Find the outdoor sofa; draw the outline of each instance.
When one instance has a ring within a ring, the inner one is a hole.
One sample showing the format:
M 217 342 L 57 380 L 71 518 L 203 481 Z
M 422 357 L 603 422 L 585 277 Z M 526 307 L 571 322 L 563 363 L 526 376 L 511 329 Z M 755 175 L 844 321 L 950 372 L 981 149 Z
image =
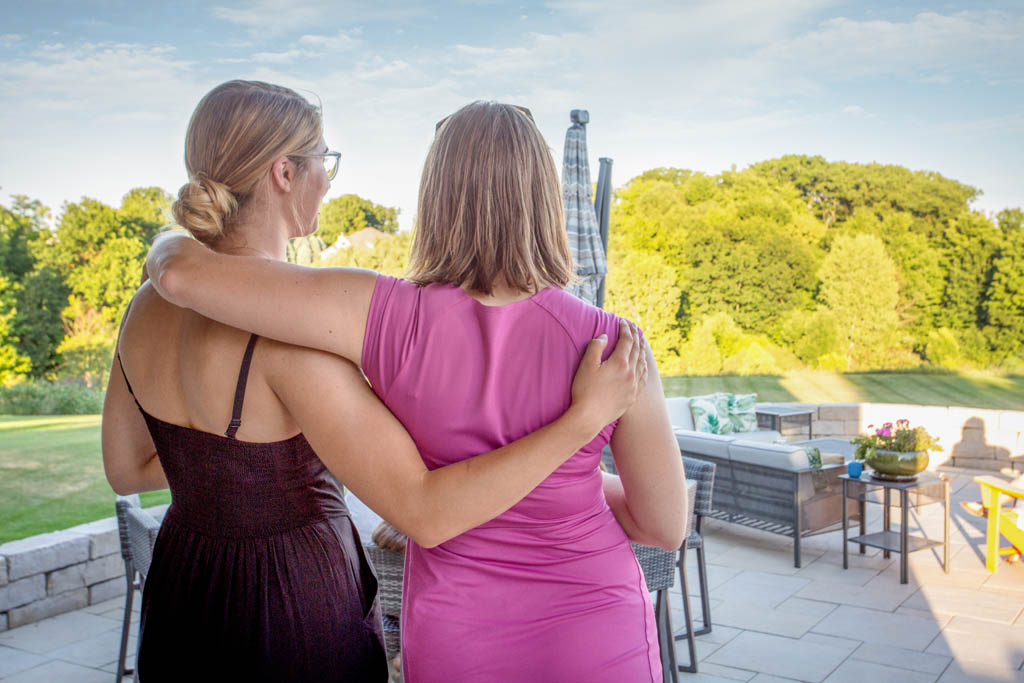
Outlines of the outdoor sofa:
M 780 434 L 772 431 L 743 432 L 725 435 L 712 434 L 695 431 L 688 398 L 670 398 L 667 402 L 678 445 L 683 455 L 713 462 L 716 466 L 710 517 L 783 535 L 793 539 L 794 567 L 801 567 L 801 538 L 841 528 L 842 514 L 842 486 L 838 476 L 845 472 L 845 460 L 841 454 L 821 453 L 821 467 L 812 467 L 805 446 L 784 443 Z M 858 510 L 852 509 L 847 512 L 850 520 L 859 521 Z

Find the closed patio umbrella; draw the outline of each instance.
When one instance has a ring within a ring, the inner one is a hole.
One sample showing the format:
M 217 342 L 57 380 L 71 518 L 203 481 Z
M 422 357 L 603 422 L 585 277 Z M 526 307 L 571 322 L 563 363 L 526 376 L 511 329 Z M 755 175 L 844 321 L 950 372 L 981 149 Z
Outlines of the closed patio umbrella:
M 607 272 L 607 265 L 604 245 L 601 238 L 599 223 L 594 209 L 586 143 L 586 123 L 590 122 L 587 110 L 573 110 L 570 115 L 572 124 L 566 133 L 562 177 L 563 203 L 570 249 L 575 265 L 578 281 L 570 285 L 566 290 L 593 305 L 597 305 L 604 278 Z

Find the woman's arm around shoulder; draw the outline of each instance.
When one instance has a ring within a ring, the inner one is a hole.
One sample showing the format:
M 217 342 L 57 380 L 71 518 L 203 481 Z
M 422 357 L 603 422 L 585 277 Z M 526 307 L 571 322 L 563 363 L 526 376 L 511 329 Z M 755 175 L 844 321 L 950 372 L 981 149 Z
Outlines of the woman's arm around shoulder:
M 107 390 L 104 399 L 101 433 L 102 453 L 105 474 L 110 485 L 117 494 L 124 495 L 167 488 L 167 481 L 145 421 L 128 388 L 116 350 L 110 373 Z
M 204 246 L 180 230 L 159 235 L 150 251 L 145 267 L 154 287 L 169 302 L 225 324 L 283 342 L 328 351 L 359 364 L 369 307 L 377 277 L 374 271 L 346 268 L 311 268 L 260 257 L 220 254 Z
M 679 548 L 682 542 L 686 524 L 686 497 L 685 478 L 680 451 L 669 421 L 662 386 L 650 348 L 645 348 L 650 377 L 637 400 L 619 420 L 611 440 L 612 452 L 619 478 L 605 477 L 604 487 L 608 503 L 631 539 L 635 542 L 671 550 Z
M 355 366 L 328 353 L 268 343 L 267 378 L 273 388 L 327 467 L 364 502 L 421 546 L 432 547 L 501 514 L 533 490 L 545 478 L 630 406 L 646 380 L 646 364 L 637 336 L 624 327 L 612 356 L 602 364 L 600 358 L 606 341 L 594 340 L 588 347 L 574 381 L 572 404 L 565 414 L 548 425 L 502 448 L 433 470 L 427 470 L 409 433 L 373 392 Z

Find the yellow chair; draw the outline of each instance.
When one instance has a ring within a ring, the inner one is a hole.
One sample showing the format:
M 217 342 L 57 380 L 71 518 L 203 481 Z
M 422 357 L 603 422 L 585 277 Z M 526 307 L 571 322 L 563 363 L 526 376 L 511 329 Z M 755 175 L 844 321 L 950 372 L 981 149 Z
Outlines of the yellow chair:
M 1010 486 L 1003 480 L 990 476 L 982 476 L 974 479 L 981 487 L 982 504 L 988 511 L 986 554 L 986 568 L 993 573 L 997 570 L 999 556 L 1024 552 L 1024 528 L 1018 525 L 1018 519 L 1024 515 L 1024 509 L 1005 508 L 1000 505 L 1007 499 L 1024 499 L 1024 490 Z M 1013 547 L 1007 548 L 1000 548 L 1000 536 L 1005 537 Z

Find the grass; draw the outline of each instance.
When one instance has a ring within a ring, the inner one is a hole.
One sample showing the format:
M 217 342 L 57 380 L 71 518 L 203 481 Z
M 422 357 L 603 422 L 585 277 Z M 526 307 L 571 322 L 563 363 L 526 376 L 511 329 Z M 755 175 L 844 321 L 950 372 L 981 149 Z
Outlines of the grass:
M 104 477 L 100 448 L 100 419 L 99 415 L 30 417 L 0 416 L 0 543 L 44 532 L 53 531 L 113 515 L 114 494 Z M 800 373 L 783 377 L 756 376 L 677 377 L 663 379 L 666 396 L 695 395 L 714 392 L 757 393 L 761 401 L 825 403 L 834 402 L 904 403 L 926 405 L 954 405 L 978 408 L 1024 410 L 1024 377 L 995 377 L 932 373 Z M 152 505 L 169 502 L 169 491 L 142 494 L 143 504 Z
M 80 416 L 0 416 L 0 543 L 46 532 L 58 530 L 113 515 L 115 495 L 105 479 L 100 450 L 100 415 Z M 169 502 L 169 491 L 142 494 L 143 505 L 152 505 Z
M 784 376 L 724 376 L 663 378 L 664 389 L 667 396 L 690 396 L 723 391 L 733 393 L 757 393 L 760 401 L 822 403 L 847 402 L 890 403 L 970 407 L 984 409 L 1024 410 L 1024 377 L 1016 376 L 1003 377 L 920 372 L 820 373 L 795 373 Z

